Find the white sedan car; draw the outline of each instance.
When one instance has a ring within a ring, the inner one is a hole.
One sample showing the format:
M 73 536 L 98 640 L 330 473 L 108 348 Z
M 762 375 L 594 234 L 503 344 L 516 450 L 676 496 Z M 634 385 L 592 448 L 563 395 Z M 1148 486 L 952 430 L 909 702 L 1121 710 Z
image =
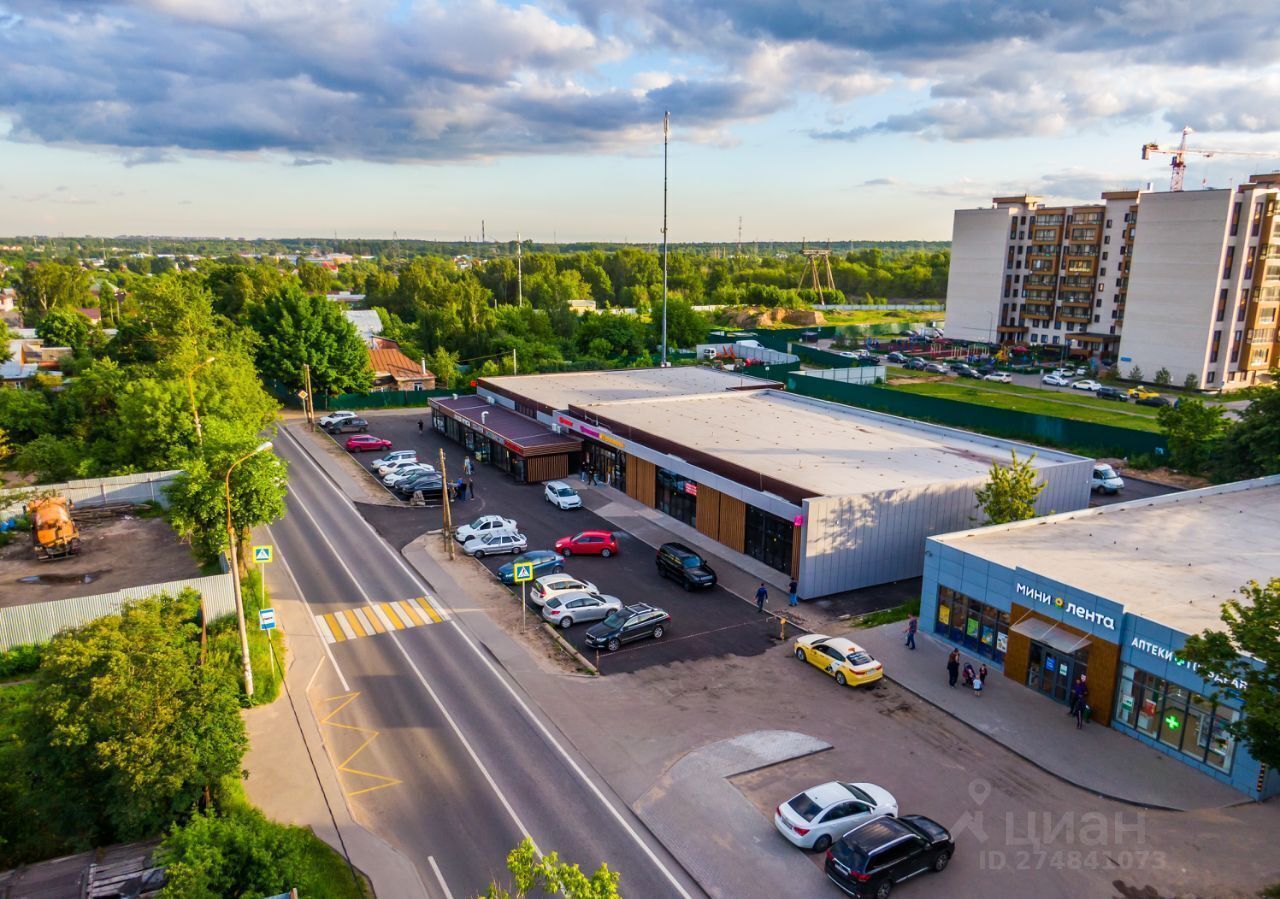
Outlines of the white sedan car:
M 455 532 L 455 538 L 459 543 L 464 543 L 473 537 L 490 533 L 499 530 L 506 530 L 514 532 L 517 530 L 517 522 L 513 519 L 507 519 L 497 515 L 484 515 L 469 524 L 460 526 Z
M 431 467 L 418 462 L 416 458 L 407 458 L 393 461 L 384 465 L 379 467 L 377 473 L 383 480 L 385 484 L 389 477 L 406 471 L 421 468 L 427 468 Z
M 867 783 L 829 782 L 806 790 L 778 806 L 775 811 L 775 825 L 781 834 L 796 846 L 821 852 L 829 848 L 834 841 L 872 817 L 880 815 L 897 815 L 898 807 L 895 798 L 883 788 Z
M 421 463 L 413 463 L 400 467 L 388 473 L 382 480 L 390 488 L 417 475 L 425 473 L 434 473 L 435 470 L 433 466 Z
M 1041 382 L 1043 385 L 1052 386 L 1067 386 L 1071 383 L 1066 376 L 1054 373 L 1043 375 Z
M 622 603 L 619 598 L 581 590 L 566 592 L 548 599 L 542 606 L 541 617 L 549 623 L 566 629 L 577 623 L 606 619 L 611 613 L 622 610 Z
M 319 419 L 317 423 L 322 428 L 327 428 L 344 420 L 357 417 L 355 412 L 351 411 L 336 411 L 328 414 Z
M 389 453 L 385 456 L 375 460 L 370 464 L 370 468 L 380 474 L 385 475 L 386 473 L 385 469 L 394 463 L 406 461 L 417 462 L 417 451 L 412 449 L 408 450 L 397 450 Z
M 557 596 L 576 591 L 584 591 L 598 595 L 599 591 L 595 585 L 590 582 L 574 577 L 566 573 L 544 575 L 536 579 L 530 593 L 530 597 L 535 605 L 541 607 L 549 600 Z
M 488 555 L 493 555 L 509 553 L 520 553 L 526 551 L 528 542 L 526 536 L 511 530 L 495 530 L 484 534 L 473 536 L 463 543 L 463 551 L 478 559 Z
M 563 510 L 581 508 L 582 504 L 580 496 L 570 487 L 562 481 L 552 481 L 545 484 L 544 499 Z
M 1010 374 L 1006 372 L 993 372 L 984 376 L 983 380 L 1001 383 L 1012 383 L 1012 378 Z
M 1087 391 L 1096 391 L 1104 385 L 1095 380 L 1087 379 L 1074 382 L 1071 386 L 1073 389 Z

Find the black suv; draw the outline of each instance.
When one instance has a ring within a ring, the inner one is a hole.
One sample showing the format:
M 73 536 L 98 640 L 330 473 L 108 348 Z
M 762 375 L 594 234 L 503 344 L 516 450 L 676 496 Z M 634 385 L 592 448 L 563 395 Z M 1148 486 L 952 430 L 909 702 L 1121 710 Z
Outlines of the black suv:
M 909 815 L 900 817 L 883 816 L 875 818 L 849 831 L 826 852 L 825 869 L 830 879 L 850 896 L 887 899 L 895 884 L 927 871 L 940 872 L 946 868 L 954 851 L 954 844 L 948 831 L 939 824 L 924 816 Z
M 1128 402 L 1129 398 L 1127 392 L 1118 388 L 1110 386 L 1102 386 L 1095 391 L 1095 396 L 1101 398 L 1123 402 Z
M 347 418 L 338 420 L 328 425 L 325 429 L 328 433 L 333 435 L 347 433 L 359 432 L 363 433 L 368 431 L 369 424 L 367 420 L 359 417 Z
M 422 472 L 397 483 L 392 489 L 395 494 L 405 500 L 411 499 L 416 492 L 422 492 L 424 499 L 439 498 L 443 495 L 443 480 L 437 472 Z
M 615 651 L 624 643 L 647 637 L 661 638 L 670 620 L 669 614 L 663 610 L 646 604 L 635 604 L 623 608 L 611 614 L 602 622 L 593 626 L 587 631 L 585 642 L 588 647 Z
M 657 552 L 656 561 L 659 574 L 677 581 L 687 590 L 714 587 L 717 582 L 716 574 L 697 553 L 683 544 L 672 542 L 661 545 Z

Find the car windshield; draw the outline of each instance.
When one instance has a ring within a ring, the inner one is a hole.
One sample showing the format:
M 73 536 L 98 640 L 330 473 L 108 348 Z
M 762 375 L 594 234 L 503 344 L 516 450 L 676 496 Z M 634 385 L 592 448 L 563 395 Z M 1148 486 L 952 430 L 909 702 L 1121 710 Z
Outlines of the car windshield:
M 699 557 L 693 556 L 687 556 L 682 559 L 682 566 L 686 568 L 693 568 L 700 567 L 702 563 Z
M 603 622 L 606 627 L 611 628 L 619 628 L 623 626 L 629 617 L 621 612 L 614 612 L 607 617 Z
M 1109 465 L 1101 465 L 1095 468 L 1095 473 L 1098 477 L 1106 479 L 1113 478 L 1117 476 L 1113 468 Z
M 570 488 L 566 487 L 556 488 L 555 492 L 558 496 L 565 497 L 573 496 L 574 492 Z
M 789 801 L 788 804 L 798 815 L 806 821 L 812 821 L 822 810 L 822 806 L 817 803 L 806 793 L 801 793 Z
M 873 807 L 876 803 L 873 797 L 853 784 L 847 783 L 842 783 L 842 785 L 855 798 Z

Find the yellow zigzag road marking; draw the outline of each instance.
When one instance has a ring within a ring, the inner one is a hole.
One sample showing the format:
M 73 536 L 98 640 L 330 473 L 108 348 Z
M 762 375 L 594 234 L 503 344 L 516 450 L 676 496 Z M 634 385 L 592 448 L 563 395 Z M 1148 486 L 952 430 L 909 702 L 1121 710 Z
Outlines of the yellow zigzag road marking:
M 358 690 L 350 693 L 328 698 L 323 702 L 333 702 L 339 700 L 344 700 L 341 704 L 321 720 L 321 724 L 366 735 L 366 739 L 352 752 L 336 766 L 340 772 L 372 778 L 384 782 L 363 789 L 347 792 L 347 796 L 352 797 L 399 784 L 403 781 L 394 778 L 350 767 L 350 763 L 378 737 L 380 732 L 373 729 L 335 722 L 333 718 L 361 695 Z

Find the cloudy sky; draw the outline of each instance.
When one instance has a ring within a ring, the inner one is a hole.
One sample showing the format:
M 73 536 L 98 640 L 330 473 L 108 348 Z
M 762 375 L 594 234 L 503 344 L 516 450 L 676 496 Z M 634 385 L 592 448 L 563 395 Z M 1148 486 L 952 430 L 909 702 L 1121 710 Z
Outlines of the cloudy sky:
M 536 3 L 454 0 L 0 0 L 0 234 L 356 235 L 449 238 L 478 235 L 482 218 L 489 238 L 656 241 L 661 223 L 662 113 L 671 110 L 671 235 L 673 240 L 734 240 L 741 216 L 744 239 L 949 239 L 952 210 L 1023 189 L 1061 199 L 1092 199 L 1101 190 L 1168 184 L 1165 160 L 1140 161 L 1143 142 L 1174 143 L 1183 124 L 1197 129 L 1193 145 L 1280 154 L 1280 14 L 1267 4 L 1226 0 L 957 0 L 542 0 Z M 1280 158 L 1192 159 L 1186 185 L 1228 186 L 1255 171 L 1280 170 Z

